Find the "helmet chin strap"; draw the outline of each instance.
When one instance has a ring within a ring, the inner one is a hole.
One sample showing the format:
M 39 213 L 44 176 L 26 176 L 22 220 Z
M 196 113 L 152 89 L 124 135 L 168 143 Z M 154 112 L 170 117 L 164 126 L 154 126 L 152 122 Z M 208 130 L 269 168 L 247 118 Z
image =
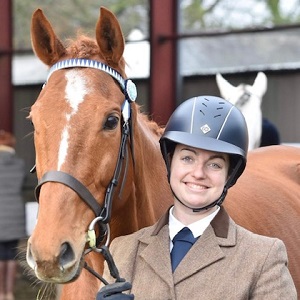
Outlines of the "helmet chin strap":
M 181 201 L 177 196 L 171 186 L 171 190 L 176 200 L 178 201 L 184 206 L 190 209 L 194 212 L 199 212 L 205 210 L 207 210 L 217 205 L 217 206 L 221 206 L 227 194 L 228 189 L 225 184 L 225 186 L 222 193 L 219 198 L 210 204 L 206 206 L 198 208 L 193 208 L 188 206 Z

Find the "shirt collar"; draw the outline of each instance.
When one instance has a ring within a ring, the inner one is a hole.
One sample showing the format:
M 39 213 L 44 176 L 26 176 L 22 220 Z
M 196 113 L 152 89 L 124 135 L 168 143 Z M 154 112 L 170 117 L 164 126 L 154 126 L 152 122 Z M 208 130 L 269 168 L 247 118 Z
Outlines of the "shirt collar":
M 220 207 L 217 207 L 217 209 L 209 215 L 204 218 L 186 226 L 174 217 L 173 212 L 173 206 L 169 211 L 169 233 L 171 241 L 174 237 L 182 228 L 187 227 L 192 231 L 194 237 L 196 238 L 202 235 L 205 230 L 209 225 L 214 218 L 216 216 L 220 209 Z

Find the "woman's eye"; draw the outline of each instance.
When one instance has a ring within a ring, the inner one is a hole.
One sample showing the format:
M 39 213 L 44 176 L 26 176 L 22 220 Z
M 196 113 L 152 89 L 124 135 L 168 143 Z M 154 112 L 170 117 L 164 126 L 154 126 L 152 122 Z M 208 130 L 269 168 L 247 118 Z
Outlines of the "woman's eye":
M 104 125 L 104 129 L 109 130 L 115 129 L 117 127 L 119 120 L 119 118 L 115 116 L 109 116 L 106 120 Z
M 183 158 L 182 156 L 182 161 L 187 162 L 188 163 L 193 161 L 192 157 L 188 156 L 184 156 Z
M 215 169 L 220 169 L 221 167 L 219 164 L 215 163 L 210 163 L 210 166 Z

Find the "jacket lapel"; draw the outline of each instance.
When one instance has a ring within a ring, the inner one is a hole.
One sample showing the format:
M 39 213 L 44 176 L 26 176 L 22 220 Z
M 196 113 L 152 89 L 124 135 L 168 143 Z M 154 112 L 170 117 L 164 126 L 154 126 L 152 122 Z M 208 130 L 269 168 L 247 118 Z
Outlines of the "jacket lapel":
M 223 258 L 224 254 L 222 250 L 219 245 L 218 241 L 211 226 L 209 226 L 202 235 L 193 246 L 183 259 L 176 269 L 174 273 L 174 282 L 175 284 L 181 281 L 204 268 Z
M 153 269 L 157 276 L 159 276 L 169 287 L 173 287 L 173 279 L 171 267 L 169 239 L 169 230 L 167 224 L 155 235 L 145 235 L 140 238 L 141 246 L 139 246 L 144 248 L 140 252 L 139 256 L 149 265 L 151 269 Z
M 174 284 L 175 284 L 181 281 L 204 268 L 224 258 L 225 256 L 222 248 L 235 246 L 236 242 L 236 232 L 234 223 L 230 222 L 229 216 L 227 214 L 225 210 L 221 206 L 221 209 L 213 221 L 204 232 L 202 236 L 198 240 L 183 259 L 177 268 L 174 273 Z
M 144 235 L 140 237 L 140 246 L 139 254 L 140 258 L 144 260 L 157 275 L 171 287 L 175 284 L 181 281 L 202 269 L 220 260 L 225 257 L 222 247 L 233 247 L 236 243 L 236 229 L 233 221 L 231 221 L 223 206 L 220 211 L 202 235 L 183 259 L 173 274 L 172 273 L 171 268 L 169 231 L 168 224 L 168 212 L 159 220 L 157 224 L 145 231 Z

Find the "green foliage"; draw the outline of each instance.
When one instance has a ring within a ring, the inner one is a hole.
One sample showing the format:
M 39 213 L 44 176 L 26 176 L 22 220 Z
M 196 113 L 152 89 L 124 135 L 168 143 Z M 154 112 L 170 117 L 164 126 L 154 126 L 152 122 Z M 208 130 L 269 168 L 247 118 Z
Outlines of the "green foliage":
M 96 21 L 99 15 L 99 11 L 100 5 L 107 7 L 116 14 L 123 30 L 125 37 L 129 34 L 131 30 L 137 28 L 141 30 L 147 38 L 149 35 L 149 13 L 150 1 L 165 1 L 162 0 L 60 0 L 13 0 L 13 11 L 14 33 L 13 43 L 15 49 L 31 49 L 30 32 L 30 28 L 31 16 L 35 9 L 41 8 L 53 25 L 56 33 L 63 40 L 67 38 L 74 37 L 79 29 L 84 33 L 93 36 Z M 300 12 L 299 1 L 295 0 L 243 0 L 238 1 L 228 0 L 180 0 L 180 31 L 185 32 L 197 32 L 209 29 L 241 29 L 247 27 L 253 27 L 272 26 L 288 24 L 299 22 L 300 18 Z
M 31 49 L 30 30 L 31 17 L 33 13 L 37 8 L 41 8 L 52 24 L 58 36 L 63 40 L 75 36 L 78 30 L 93 37 L 96 22 L 99 15 L 100 6 L 104 6 L 113 11 L 117 16 L 121 24 L 125 37 L 133 28 L 139 28 L 148 31 L 148 0 L 100 0 L 102 1 L 91 0 L 13 0 L 13 15 L 14 35 L 13 39 L 14 49 Z
M 241 1 L 223 0 L 181 0 L 180 3 L 181 18 L 180 23 L 182 32 L 187 32 L 204 30 L 209 29 L 239 29 L 253 27 L 258 27 L 282 25 L 287 25 L 293 23 L 298 23 L 300 19 L 300 12 L 299 1 L 295 0 L 245 0 Z

